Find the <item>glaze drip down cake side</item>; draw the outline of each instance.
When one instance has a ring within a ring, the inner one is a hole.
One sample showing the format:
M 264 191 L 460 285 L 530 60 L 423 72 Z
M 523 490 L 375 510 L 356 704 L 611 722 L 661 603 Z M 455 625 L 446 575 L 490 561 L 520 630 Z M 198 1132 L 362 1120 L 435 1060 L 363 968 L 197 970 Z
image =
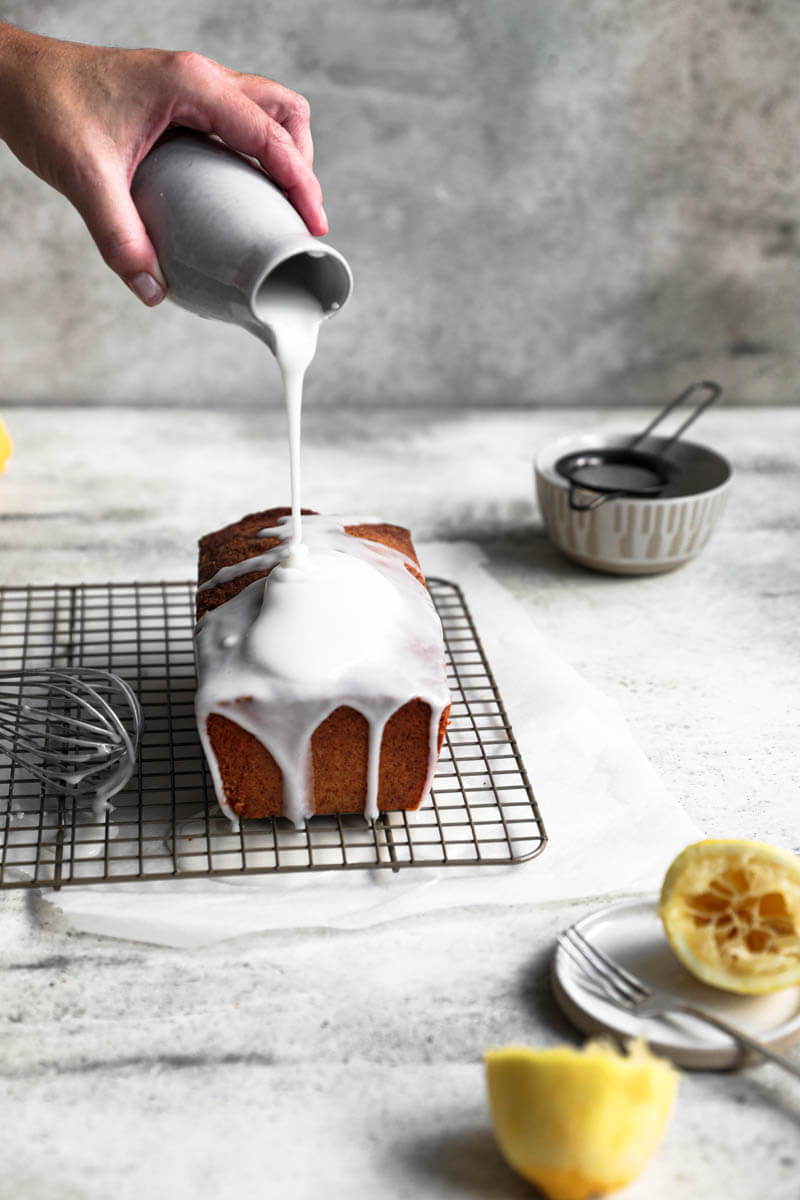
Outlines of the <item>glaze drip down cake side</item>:
M 449 713 L 442 632 L 407 529 L 371 520 L 341 522 L 313 513 L 303 513 L 303 557 L 287 556 L 291 530 L 290 509 L 276 508 L 250 515 L 201 539 L 197 605 L 198 727 L 222 810 L 232 819 L 286 816 L 298 826 L 310 815 L 360 813 L 372 820 L 382 811 L 417 809 L 430 788 Z

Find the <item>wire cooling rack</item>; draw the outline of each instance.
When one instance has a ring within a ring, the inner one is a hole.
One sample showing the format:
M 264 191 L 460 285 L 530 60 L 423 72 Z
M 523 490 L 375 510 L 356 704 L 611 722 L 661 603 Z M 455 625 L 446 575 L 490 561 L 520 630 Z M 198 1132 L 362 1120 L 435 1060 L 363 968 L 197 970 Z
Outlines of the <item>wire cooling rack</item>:
M 429 589 L 443 623 L 453 709 L 431 795 L 416 812 L 384 813 L 372 824 L 357 816 L 313 817 L 300 832 L 282 818 L 242 822 L 236 831 L 218 808 L 195 726 L 194 584 L 173 582 L 39 587 L 0 587 L 0 669 L 80 665 L 106 668 L 125 678 L 137 692 L 145 716 L 137 772 L 104 817 L 48 794 L 46 788 L 0 755 L 0 889 L 166 878 L 324 870 L 519 863 L 543 851 L 547 837 L 506 713 L 460 589 L 452 582 L 428 578 Z

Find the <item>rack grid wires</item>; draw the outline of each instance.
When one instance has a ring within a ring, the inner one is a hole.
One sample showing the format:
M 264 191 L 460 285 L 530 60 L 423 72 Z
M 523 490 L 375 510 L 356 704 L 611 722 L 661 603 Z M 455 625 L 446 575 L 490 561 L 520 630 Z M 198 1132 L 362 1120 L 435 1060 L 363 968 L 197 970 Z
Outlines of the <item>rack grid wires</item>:
M 194 583 L 178 582 L 0 587 L 0 670 L 75 665 L 102 667 L 125 678 L 137 693 L 144 712 L 144 729 L 136 773 L 102 818 L 68 800 L 59 800 L 0 753 L 0 888 L 49 887 L 106 882 L 343 869 L 517 864 L 537 856 L 547 844 L 545 829 L 500 696 L 460 589 L 450 581 L 428 578 L 430 592 L 443 624 L 453 709 L 431 795 L 416 812 L 383 813 L 373 824 L 358 816 L 313 817 L 298 831 L 282 818 L 241 822 L 237 830 L 219 811 L 195 724 Z

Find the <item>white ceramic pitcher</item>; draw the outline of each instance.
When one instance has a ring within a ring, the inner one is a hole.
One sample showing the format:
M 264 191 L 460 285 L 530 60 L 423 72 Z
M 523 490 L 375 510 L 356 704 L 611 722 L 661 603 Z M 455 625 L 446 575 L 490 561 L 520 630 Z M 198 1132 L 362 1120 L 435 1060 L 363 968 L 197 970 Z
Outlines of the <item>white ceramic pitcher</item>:
M 130 191 L 157 252 L 172 301 L 201 316 L 242 325 L 274 347 L 270 329 L 256 318 L 255 307 L 260 288 L 275 269 L 293 259 L 292 274 L 317 297 L 327 317 L 344 305 L 352 289 L 352 273 L 342 254 L 310 234 L 293 205 L 259 167 L 208 136 L 184 129 L 169 130 L 139 165 Z

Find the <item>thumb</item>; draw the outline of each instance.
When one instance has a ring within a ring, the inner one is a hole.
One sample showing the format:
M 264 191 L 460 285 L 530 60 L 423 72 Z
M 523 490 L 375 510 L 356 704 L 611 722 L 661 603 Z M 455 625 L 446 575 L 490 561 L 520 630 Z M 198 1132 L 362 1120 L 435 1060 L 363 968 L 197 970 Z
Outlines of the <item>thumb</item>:
M 125 175 L 121 172 L 96 176 L 90 183 L 85 183 L 81 194 L 68 196 L 81 215 L 106 264 L 115 272 L 143 303 L 151 307 L 161 302 L 166 294 L 167 286 L 154 248 L 132 199 Z

